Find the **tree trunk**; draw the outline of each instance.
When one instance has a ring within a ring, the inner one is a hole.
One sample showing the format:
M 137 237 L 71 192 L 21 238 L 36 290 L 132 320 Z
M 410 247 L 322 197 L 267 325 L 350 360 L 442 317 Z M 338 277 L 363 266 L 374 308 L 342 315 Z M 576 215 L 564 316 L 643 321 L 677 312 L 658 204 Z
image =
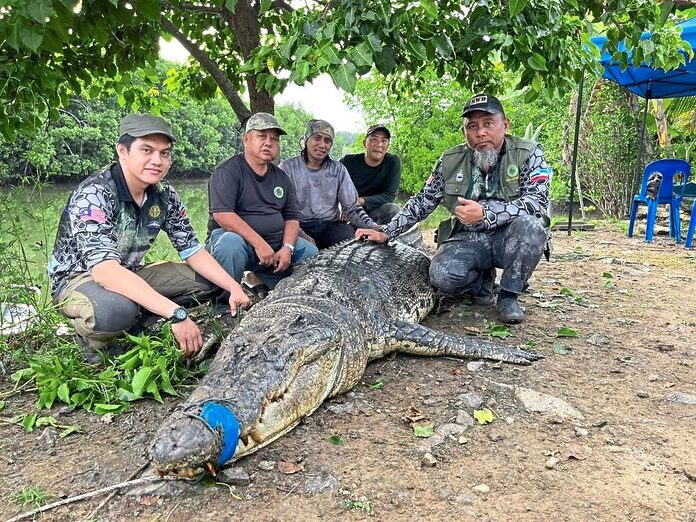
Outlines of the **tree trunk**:
M 222 15 L 235 36 L 235 40 L 244 59 L 248 60 L 254 51 L 260 44 L 260 38 L 261 28 L 259 24 L 257 8 L 253 7 L 248 0 L 237 2 L 234 14 L 225 8 Z M 250 104 L 251 114 L 258 112 L 267 112 L 273 114 L 275 105 L 272 97 L 264 90 L 257 90 L 255 76 L 249 76 L 247 82 Z

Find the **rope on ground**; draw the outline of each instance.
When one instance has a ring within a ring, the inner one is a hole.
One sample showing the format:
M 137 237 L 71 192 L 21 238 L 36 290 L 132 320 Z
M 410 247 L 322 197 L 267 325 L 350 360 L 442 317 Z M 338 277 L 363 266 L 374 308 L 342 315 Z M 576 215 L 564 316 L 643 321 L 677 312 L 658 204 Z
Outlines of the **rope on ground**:
M 18 522 L 33 517 L 38 514 L 66 505 L 77 502 L 113 491 L 122 489 L 128 487 L 132 487 L 152 482 L 174 480 L 183 480 L 179 477 L 165 477 L 154 476 L 150 477 L 145 477 L 133 480 L 130 480 L 89 492 L 72 497 L 67 498 L 38 508 L 34 510 L 14 517 L 4 522 Z
M 107 503 L 111 501 L 118 492 L 118 490 L 114 490 L 88 515 L 84 518 L 82 522 L 86 522 L 93 519 L 96 515 Z M 134 480 L 143 471 L 149 466 L 150 462 L 147 461 L 137 470 L 129 476 L 127 480 Z

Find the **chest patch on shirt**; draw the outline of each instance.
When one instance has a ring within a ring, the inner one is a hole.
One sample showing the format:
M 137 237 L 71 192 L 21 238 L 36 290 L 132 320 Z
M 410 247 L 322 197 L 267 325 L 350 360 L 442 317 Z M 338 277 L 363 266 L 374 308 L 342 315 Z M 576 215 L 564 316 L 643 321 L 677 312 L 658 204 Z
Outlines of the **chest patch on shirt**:
M 506 176 L 511 179 L 517 178 L 519 174 L 519 170 L 517 166 L 513 164 L 512 164 L 507 167 Z
M 273 189 L 273 193 L 274 195 L 277 199 L 281 199 L 284 195 L 284 190 L 282 187 L 278 186 L 277 186 Z
M 149 217 L 152 219 L 156 219 L 160 216 L 161 212 L 161 209 L 159 205 L 156 204 L 151 206 L 148 212 Z

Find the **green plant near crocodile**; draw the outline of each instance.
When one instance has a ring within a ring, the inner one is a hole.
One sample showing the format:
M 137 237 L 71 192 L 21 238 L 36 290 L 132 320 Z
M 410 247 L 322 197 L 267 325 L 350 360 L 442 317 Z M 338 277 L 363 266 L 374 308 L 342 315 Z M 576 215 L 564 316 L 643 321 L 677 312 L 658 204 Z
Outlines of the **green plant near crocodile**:
M 194 375 L 183 364 L 169 324 L 165 324 L 158 335 L 126 336 L 132 347 L 122 355 L 108 361 L 106 368 L 101 370 L 84 363 L 70 351 L 35 356 L 29 359 L 29 366 L 12 374 L 12 379 L 18 384 L 33 381 L 39 395 L 36 407 L 50 409 L 56 401 L 64 402 L 72 409 L 80 408 L 100 414 L 121 412 L 126 409 L 129 403 L 140 399 L 149 398 L 162 402 L 162 394 L 177 396 L 176 387 Z

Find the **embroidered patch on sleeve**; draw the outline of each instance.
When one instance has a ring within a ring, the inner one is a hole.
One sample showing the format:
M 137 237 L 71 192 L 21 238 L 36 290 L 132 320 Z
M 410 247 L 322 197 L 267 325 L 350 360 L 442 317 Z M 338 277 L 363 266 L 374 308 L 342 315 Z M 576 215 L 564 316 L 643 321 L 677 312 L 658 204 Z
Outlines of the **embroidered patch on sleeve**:
M 82 209 L 80 212 L 80 219 L 86 222 L 91 221 L 100 224 L 106 222 L 106 215 L 104 211 L 98 208 L 90 207 L 91 208 Z
M 552 170 L 549 168 L 540 168 L 531 176 L 530 181 L 532 183 L 537 183 L 549 180 Z

